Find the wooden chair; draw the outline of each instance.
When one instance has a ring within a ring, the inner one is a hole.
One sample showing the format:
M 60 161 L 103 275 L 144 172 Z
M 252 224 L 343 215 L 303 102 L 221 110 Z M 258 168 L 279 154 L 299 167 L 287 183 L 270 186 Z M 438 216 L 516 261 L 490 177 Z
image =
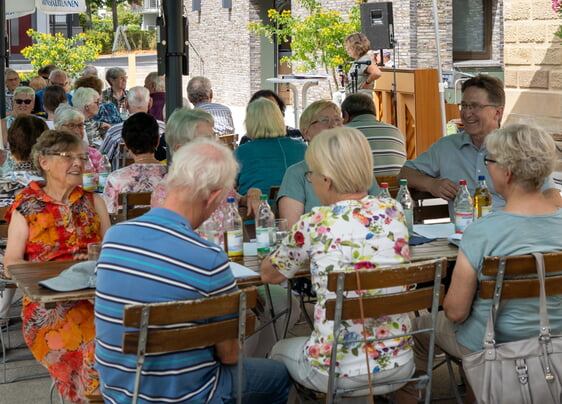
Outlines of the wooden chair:
M 443 203 L 429 192 L 420 191 L 413 188 L 409 188 L 412 198 L 414 201 L 414 224 L 423 224 L 425 220 L 450 218 L 449 213 L 448 204 L 447 202 Z M 429 204 L 427 200 L 437 200 L 437 204 L 433 203 Z
M 228 134 L 224 135 L 218 136 L 219 141 L 223 144 L 229 147 L 233 151 L 237 148 L 238 144 L 238 134 Z
M 399 180 L 397 176 L 395 175 L 379 175 L 381 176 L 376 176 L 377 183 L 380 185 L 383 181 L 389 184 L 389 191 L 392 197 L 395 198 L 399 189 Z
M 132 164 L 134 163 L 134 160 L 129 154 L 124 143 L 122 141 L 119 145 L 119 159 L 118 168 L 122 168 Z
M 252 287 L 216 297 L 192 300 L 130 305 L 125 306 L 123 320 L 123 326 L 138 329 L 137 331 L 127 331 L 123 333 L 122 348 L 123 353 L 137 355 L 136 374 L 132 403 L 137 404 L 141 382 L 141 374 L 146 354 L 167 353 L 211 346 L 223 341 L 231 339 L 237 339 L 239 344 L 238 359 L 238 392 L 242 391 L 243 363 L 243 349 L 245 337 L 253 332 L 255 321 L 255 314 L 246 312 L 255 307 L 257 296 L 256 288 Z M 204 324 L 195 323 L 199 321 L 234 314 L 238 317 Z M 238 393 L 237 403 L 242 404 L 242 395 Z
M 336 386 L 337 379 L 335 375 L 338 346 L 344 344 L 340 329 L 342 320 L 361 320 L 361 304 L 363 307 L 364 317 L 376 318 L 387 315 L 406 313 L 431 307 L 432 319 L 432 328 L 408 332 L 400 335 L 395 335 L 389 338 L 406 338 L 417 333 L 430 333 L 430 341 L 426 374 L 414 377 L 381 383 L 373 383 L 374 394 L 382 394 L 399 389 L 406 383 L 416 381 L 419 389 L 425 389 L 425 404 L 430 402 L 436 319 L 439 306 L 444 298 L 444 287 L 440 280 L 446 275 L 447 261 L 445 257 L 437 260 L 424 261 L 390 267 L 352 271 L 338 271 L 329 273 L 327 289 L 336 294 L 336 299 L 329 299 L 326 303 L 326 319 L 334 322 L 334 342 L 331 355 L 328 385 L 327 403 L 334 403 L 337 396 L 344 396 L 358 390 L 368 390 L 368 384 L 352 389 L 343 389 Z M 344 292 L 408 285 L 413 283 L 424 284 L 424 287 L 397 293 L 357 298 L 344 297 Z M 374 344 L 387 338 L 370 337 L 366 340 Z M 355 342 L 364 343 L 363 337 L 355 341 L 345 341 L 345 343 Z M 323 393 L 316 393 L 317 397 Z
M 150 209 L 151 196 L 152 192 L 138 192 L 134 193 L 120 193 L 118 196 L 118 204 L 122 207 L 117 214 L 112 215 L 112 223 L 116 223 L 138 217 L 149 211 Z

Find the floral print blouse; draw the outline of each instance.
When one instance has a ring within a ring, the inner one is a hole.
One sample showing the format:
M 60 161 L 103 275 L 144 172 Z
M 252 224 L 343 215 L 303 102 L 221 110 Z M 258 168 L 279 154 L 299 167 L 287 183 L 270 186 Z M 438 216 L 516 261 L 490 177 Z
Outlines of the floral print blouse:
M 333 322 L 325 320 L 326 300 L 335 298 L 335 294 L 327 291 L 327 274 L 332 271 L 348 271 L 396 265 L 409 261 L 408 231 L 405 225 L 402 207 L 393 200 L 367 196 L 363 199 L 341 201 L 333 205 L 314 208 L 295 224 L 282 245 L 271 256 L 272 264 L 285 276 L 290 278 L 301 268 L 310 266 L 311 278 L 318 298 L 314 311 L 314 329 L 304 348 L 304 356 L 322 372 L 328 373 L 333 340 Z M 351 377 L 365 374 L 365 351 L 368 355 L 371 373 L 401 366 L 413 360 L 412 341 L 404 338 L 388 339 L 375 344 L 362 342 L 363 330 L 360 319 L 351 321 L 342 321 L 342 341 L 349 341 L 338 348 L 336 373 L 341 377 Z M 385 337 L 411 330 L 411 324 L 407 313 L 364 319 L 367 336 Z M 388 294 L 406 290 L 406 286 L 362 291 L 366 295 Z M 356 292 L 349 292 L 346 297 L 357 297 Z
M 167 172 L 167 166 L 161 163 L 153 164 L 142 164 L 136 163 L 115 171 L 109 175 L 102 196 L 106 204 L 109 213 L 112 214 L 117 212 L 119 208 L 118 203 L 118 197 L 119 193 L 132 192 L 144 192 L 153 191 L 154 186 L 162 181 Z

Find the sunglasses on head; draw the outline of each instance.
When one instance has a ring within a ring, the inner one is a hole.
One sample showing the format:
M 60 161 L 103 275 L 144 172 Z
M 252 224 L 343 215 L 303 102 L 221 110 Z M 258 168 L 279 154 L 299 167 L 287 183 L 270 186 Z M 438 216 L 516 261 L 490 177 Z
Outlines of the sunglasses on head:
M 31 104 L 32 100 L 28 99 L 22 100 L 24 99 L 16 99 L 14 100 L 16 104 L 23 104 L 23 103 L 27 105 Z

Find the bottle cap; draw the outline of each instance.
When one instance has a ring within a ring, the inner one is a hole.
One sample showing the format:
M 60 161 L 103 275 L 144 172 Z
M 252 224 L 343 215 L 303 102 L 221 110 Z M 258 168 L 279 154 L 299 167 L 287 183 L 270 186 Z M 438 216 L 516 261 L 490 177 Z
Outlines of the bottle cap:
M 389 187 L 388 183 L 384 182 L 383 181 L 380 185 L 381 188 L 387 188 Z
M 227 198 L 227 203 L 234 203 L 235 199 L 236 198 L 230 197 Z
M 400 179 L 399 184 L 402 185 L 407 185 L 407 179 Z
M 482 181 L 485 180 L 485 176 L 483 175 L 479 175 L 478 177 L 478 181 Z
M 266 200 L 267 200 L 267 195 L 263 194 L 261 195 L 260 195 L 259 199 L 261 200 L 259 201 Z
M 467 185 L 467 180 L 463 179 L 464 180 L 460 180 L 459 183 L 461 185 Z

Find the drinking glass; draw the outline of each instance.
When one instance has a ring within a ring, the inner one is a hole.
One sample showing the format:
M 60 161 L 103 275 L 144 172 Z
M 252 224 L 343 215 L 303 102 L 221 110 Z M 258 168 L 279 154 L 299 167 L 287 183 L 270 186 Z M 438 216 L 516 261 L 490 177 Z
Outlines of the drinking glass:
M 275 219 L 274 234 L 274 242 L 273 244 L 275 248 L 279 247 L 282 243 L 288 233 L 288 223 L 287 219 L 282 218 L 280 219 Z
M 101 242 L 92 242 L 87 245 L 88 260 L 93 261 L 98 261 L 101 252 L 102 244 Z

